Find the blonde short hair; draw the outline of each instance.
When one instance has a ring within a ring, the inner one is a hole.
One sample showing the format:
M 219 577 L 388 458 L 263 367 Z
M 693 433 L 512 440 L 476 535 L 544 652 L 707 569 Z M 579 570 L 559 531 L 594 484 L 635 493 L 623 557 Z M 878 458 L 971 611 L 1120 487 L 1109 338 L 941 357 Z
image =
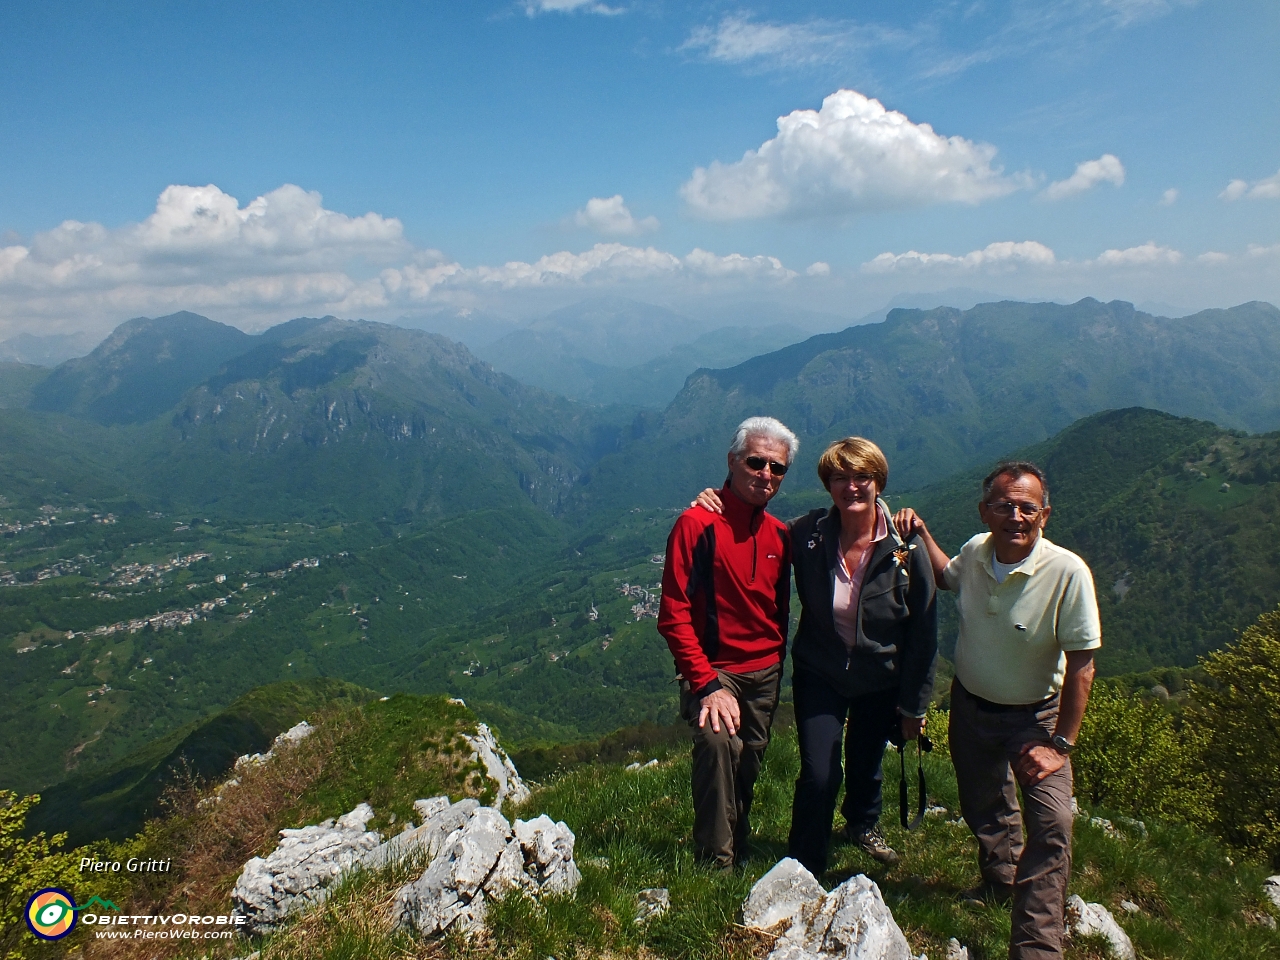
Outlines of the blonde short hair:
M 817 470 L 824 487 L 829 488 L 831 476 L 836 472 L 859 473 L 871 474 L 874 478 L 878 494 L 883 492 L 887 484 L 889 469 L 887 460 L 879 447 L 872 441 L 859 437 L 848 437 L 830 444 L 819 459 Z

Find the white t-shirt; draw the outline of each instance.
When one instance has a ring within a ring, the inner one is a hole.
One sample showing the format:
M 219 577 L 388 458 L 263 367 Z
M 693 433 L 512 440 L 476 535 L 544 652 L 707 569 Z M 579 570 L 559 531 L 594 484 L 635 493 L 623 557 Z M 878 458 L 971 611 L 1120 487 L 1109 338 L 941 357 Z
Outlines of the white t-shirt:
M 1006 579 L 1010 574 L 1023 568 L 1028 562 L 1030 558 L 1029 556 L 1013 563 L 1007 564 L 1000 561 L 993 554 L 991 558 L 992 570 L 998 584 L 1003 584 Z

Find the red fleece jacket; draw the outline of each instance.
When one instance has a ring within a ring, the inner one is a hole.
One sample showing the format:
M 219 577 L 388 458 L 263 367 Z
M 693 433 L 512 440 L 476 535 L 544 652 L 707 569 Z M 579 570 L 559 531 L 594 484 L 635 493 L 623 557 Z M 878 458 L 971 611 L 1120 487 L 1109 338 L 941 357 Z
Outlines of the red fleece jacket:
M 735 496 L 726 485 L 719 493 L 725 511 L 721 515 L 696 507 L 685 510 L 677 520 L 668 539 L 658 629 L 667 641 L 679 672 L 701 697 L 721 687 L 715 670 L 744 674 L 780 663 L 785 651 L 789 617 L 790 581 L 790 539 L 786 525 L 759 507 L 754 507 Z

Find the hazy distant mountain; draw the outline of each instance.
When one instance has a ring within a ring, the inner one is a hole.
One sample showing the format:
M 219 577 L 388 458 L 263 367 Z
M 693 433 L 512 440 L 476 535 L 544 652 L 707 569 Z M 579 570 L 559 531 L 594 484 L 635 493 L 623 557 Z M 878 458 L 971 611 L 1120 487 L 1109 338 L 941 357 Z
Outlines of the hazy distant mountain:
M 401 317 L 395 321 L 395 325 L 411 329 L 417 329 L 441 335 L 464 344 L 473 352 L 477 352 L 502 337 L 519 329 L 523 325 L 520 321 L 470 308 L 458 308 L 435 311 L 430 313 Z
M 86 477 L 171 504 L 245 516 L 313 514 L 373 518 L 455 513 L 511 501 L 553 509 L 600 454 L 618 447 L 619 429 L 588 409 L 522 384 L 492 369 L 459 344 L 433 334 L 377 323 L 301 317 L 253 337 L 192 314 L 126 322 L 88 357 L 66 363 L 36 387 L 32 410 L 63 413 L 105 425 L 138 424 L 122 434 L 64 422 L 56 430 L 17 412 L 1 428 L 10 455 L 0 462 L 0 476 L 40 475 L 65 488 L 85 489 Z M 85 469 L 84 458 L 100 460 L 102 470 Z
M 82 356 L 90 352 L 98 339 L 85 333 L 38 335 L 23 333 L 0 343 L 0 361 L 9 361 L 48 367 L 53 367 L 67 360 Z
M 895 490 L 928 483 L 1028 443 L 1041 441 L 1074 420 L 1103 409 L 1139 405 L 1259 432 L 1280 427 L 1280 309 L 1260 301 L 1170 321 L 1136 312 L 1130 304 L 1086 299 L 1072 305 L 1005 303 L 982 304 L 972 309 L 894 310 L 885 322 L 817 336 L 726 370 L 699 370 L 662 415 L 648 422 L 649 435 L 623 456 L 607 458 L 590 473 L 583 495 L 594 504 L 623 499 L 658 504 L 677 502 L 722 477 L 725 447 L 735 424 L 747 415 L 772 414 L 790 425 L 804 439 L 798 479 L 787 486 L 814 485 L 811 466 L 827 441 L 856 433 L 877 440 L 891 460 Z M 660 474 L 636 474 L 628 464 L 658 457 L 668 468 Z
M 254 339 L 237 329 L 186 311 L 157 319 L 138 318 L 123 323 L 88 356 L 64 363 L 35 388 L 31 409 L 65 413 L 107 424 L 146 422 L 171 408 L 187 391 L 215 372 L 222 363 L 249 348 Z
M 49 375 L 48 368 L 20 362 L 0 361 L 0 409 L 26 407 L 31 401 L 34 387 Z
M 804 329 L 790 324 L 723 326 L 714 321 L 697 320 L 657 306 L 618 298 L 604 298 L 580 302 L 542 317 L 478 350 L 479 354 L 497 368 L 523 382 L 595 405 L 617 403 L 662 409 L 678 393 L 688 375 L 700 367 L 724 367 L 804 338 Z

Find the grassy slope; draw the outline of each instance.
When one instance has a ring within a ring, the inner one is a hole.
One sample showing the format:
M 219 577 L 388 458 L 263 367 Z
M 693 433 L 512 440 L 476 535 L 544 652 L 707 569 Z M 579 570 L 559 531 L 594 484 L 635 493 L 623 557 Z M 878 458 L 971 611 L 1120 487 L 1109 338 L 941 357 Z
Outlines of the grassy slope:
M 414 957 L 521 960 L 599 956 L 701 958 L 762 956 L 768 942 L 737 927 L 738 909 L 754 881 L 784 854 L 797 758 L 793 727 L 777 729 L 756 794 L 755 854 L 746 869 L 726 877 L 694 865 L 688 840 L 691 826 L 687 748 L 658 746 L 633 758 L 659 757 L 661 763 L 636 774 L 620 763 L 585 763 L 554 777 L 517 812 L 525 818 L 544 812 L 569 824 L 577 834 L 576 856 L 585 877 L 575 899 L 551 899 L 538 908 L 526 900 L 510 900 L 490 912 L 491 934 L 478 942 L 425 943 L 390 932 L 386 907 L 405 874 L 358 876 L 292 928 L 261 944 L 263 960 Z M 1247 959 L 1276 956 L 1280 935 L 1248 919 L 1266 912 L 1260 887 L 1267 871 L 1254 862 L 1233 862 L 1221 847 L 1188 829 L 1152 823 L 1147 838 L 1113 839 L 1083 822 L 1077 828 L 1072 892 L 1108 906 L 1120 919 L 1144 958 Z M 313 754 L 294 763 L 311 771 L 297 802 L 275 812 L 274 825 L 310 822 L 343 812 L 362 799 L 371 799 L 385 831 L 394 812 L 401 822 L 413 798 L 439 791 L 459 797 L 476 782 L 448 748 L 467 712 L 438 700 L 401 697 L 330 717 L 311 741 Z M 900 864 L 888 870 L 847 847 L 838 847 L 825 884 L 829 887 L 857 871 L 875 878 L 914 948 L 939 958 L 952 935 L 970 947 L 975 960 L 1003 956 L 1009 914 L 1001 908 L 964 909 L 954 895 L 977 880 L 973 843 L 965 828 L 946 817 L 930 818 L 921 830 L 904 836 L 891 808 L 882 821 L 889 839 L 903 854 Z M 237 854 L 218 858 L 220 873 L 206 871 L 186 901 L 210 911 L 222 910 L 243 853 L 270 848 L 272 830 L 259 826 L 256 844 L 235 840 Z M 641 929 L 632 922 L 635 892 L 656 885 L 670 889 L 672 912 Z M 927 758 L 932 800 L 955 809 L 955 780 L 943 750 Z M 133 851 L 205 834 L 189 825 L 186 832 L 155 826 Z M 163 902 L 191 879 L 166 877 L 153 902 Z M 1073 943 L 1066 954 L 1072 960 L 1102 956 L 1091 944 Z M 249 791 L 218 805 L 224 818 L 250 799 Z M 896 763 L 886 763 L 886 796 L 896 796 Z M 1121 898 L 1137 902 L 1142 912 L 1132 918 L 1118 909 Z M 106 888 L 135 907 L 139 893 Z M 218 957 L 244 953 L 242 943 L 215 952 Z

